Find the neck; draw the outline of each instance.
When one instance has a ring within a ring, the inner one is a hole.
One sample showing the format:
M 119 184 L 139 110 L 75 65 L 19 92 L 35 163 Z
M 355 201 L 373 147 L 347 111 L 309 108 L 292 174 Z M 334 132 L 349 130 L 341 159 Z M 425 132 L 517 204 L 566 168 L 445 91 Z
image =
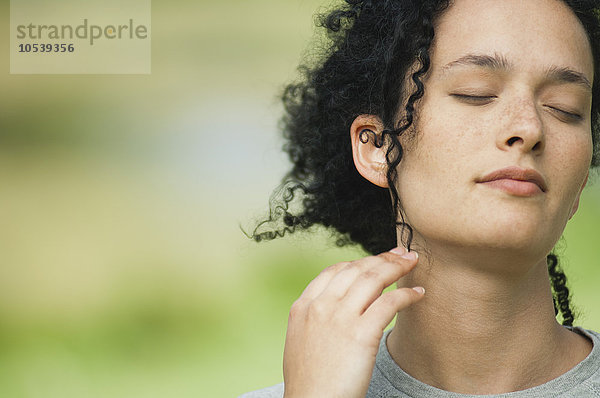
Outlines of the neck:
M 591 343 L 585 338 L 569 331 L 556 322 L 545 256 L 536 260 L 515 253 L 511 256 L 503 255 L 506 250 L 495 253 L 469 253 L 469 257 L 460 257 L 461 250 L 454 252 L 444 246 L 444 256 L 436 255 L 436 248 L 428 244 L 429 254 L 420 253 L 419 265 L 398 283 L 399 286 L 423 286 L 426 290 L 426 297 L 418 303 L 398 313 L 397 321 L 387 341 L 388 348 L 392 357 L 408 374 L 425 383 L 441 389 L 468 394 L 496 394 L 525 389 L 542 384 L 564 373 L 585 358 L 591 349 Z

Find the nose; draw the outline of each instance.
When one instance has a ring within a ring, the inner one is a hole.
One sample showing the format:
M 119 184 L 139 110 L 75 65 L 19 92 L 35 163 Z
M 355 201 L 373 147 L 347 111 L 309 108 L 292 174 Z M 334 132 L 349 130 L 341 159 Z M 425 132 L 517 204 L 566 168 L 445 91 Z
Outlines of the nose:
M 497 146 L 504 151 L 512 151 L 517 150 L 523 153 L 534 152 L 538 153 L 543 151 L 545 143 L 544 127 L 538 110 L 534 102 L 522 100 L 520 101 L 515 101 L 505 113 L 505 122 L 497 138 Z

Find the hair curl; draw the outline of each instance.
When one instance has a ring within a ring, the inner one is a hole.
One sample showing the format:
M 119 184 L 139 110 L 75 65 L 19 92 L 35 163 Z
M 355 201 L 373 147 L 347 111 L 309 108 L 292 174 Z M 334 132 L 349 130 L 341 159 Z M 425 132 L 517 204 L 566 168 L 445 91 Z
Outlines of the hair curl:
M 403 149 L 398 138 L 412 126 L 416 102 L 423 97 L 425 87 L 421 79 L 430 67 L 430 49 L 434 36 L 434 21 L 450 6 L 451 0 L 346 0 L 340 7 L 319 16 L 318 25 L 326 30 L 330 44 L 313 65 L 306 64 L 299 67 L 302 80 L 287 86 L 282 95 L 285 112 L 282 122 L 284 147 L 293 165 L 271 197 L 269 217 L 257 225 L 250 237 L 257 241 L 274 239 L 320 223 L 334 232 L 337 245 L 360 244 L 365 251 L 374 254 L 389 250 L 397 245 L 397 225 L 401 226 L 401 242 L 410 250 L 413 230 L 404 220 L 396 187 L 397 167 L 403 156 Z M 384 138 L 390 143 L 386 152 L 388 189 L 381 188 L 364 179 L 355 168 L 348 134 L 352 121 L 360 114 L 379 115 L 385 126 L 382 137 L 374 137 L 376 145 L 381 146 Z M 594 75 L 600 76 L 600 13 L 595 0 L 563 0 L 577 16 L 587 32 L 594 59 Z M 569 294 L 564 273 L 559 267 L 557 255 L 551 253 L 546 257 L 553 291 L 555 311 L 561 313 L 564 325 L 572 325 L 574 317 L 569 304 Z M 600 83 L 594 78 L 591 118 L 594 152 L 591 167 L 600 166 Z M 407 74 L 416 88 L 407 99 L 405 94 Z M 284 222 L 284 227 L 258 232 L 265 224 L 272 225 L 280 220 Z M 302 208 L 293 214 L 290 205 L 299 193 Z M 397 114 L 404 100 L 404 112 Z

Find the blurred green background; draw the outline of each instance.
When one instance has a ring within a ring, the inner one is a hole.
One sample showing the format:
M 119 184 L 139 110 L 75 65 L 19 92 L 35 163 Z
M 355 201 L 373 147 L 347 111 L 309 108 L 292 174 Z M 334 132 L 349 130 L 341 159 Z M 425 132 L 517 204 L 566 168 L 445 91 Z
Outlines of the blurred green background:
M 313 14 L 322 2 L 314 0 L 152 1 L 152 74 L 148 76 L 8 75 L 9 1 L 0 4 L 4 34 L 0 38 L 2 52 L 0 106 L 0 397 L 229 397 L 282 381 L 281 360 L 289 306 L 313 277 L 325 266 L 365 255 L 356 248 L 337 249 L 324 231 L 258 244 L 247 240 L 237 225 L 248 229 L 265 214 L 269 195 L 288 167 L 276 125 L 282 109 L 276 98 L 285 82 L 295 77 L 295 68 L 313 31 Z M 560 246 L 583 326 L 600 330 L 599 259 L 600 187 L 587 187 L 578 213 L 570 223 Z

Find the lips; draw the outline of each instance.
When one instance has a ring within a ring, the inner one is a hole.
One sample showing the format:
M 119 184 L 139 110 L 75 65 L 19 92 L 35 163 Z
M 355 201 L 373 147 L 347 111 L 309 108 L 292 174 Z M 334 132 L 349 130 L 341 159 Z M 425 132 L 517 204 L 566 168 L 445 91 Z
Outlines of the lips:
M 529 182 L 534 183 L 539 187 L 542 192 L 546 192 L 547 186 L 544 178 L 540 173 L 533 169 L 523 169 L 515 166 L 511 166 L 491 172 L 485 176 L 478 182 L 482 183 L 500 180 L 512 180 Z

